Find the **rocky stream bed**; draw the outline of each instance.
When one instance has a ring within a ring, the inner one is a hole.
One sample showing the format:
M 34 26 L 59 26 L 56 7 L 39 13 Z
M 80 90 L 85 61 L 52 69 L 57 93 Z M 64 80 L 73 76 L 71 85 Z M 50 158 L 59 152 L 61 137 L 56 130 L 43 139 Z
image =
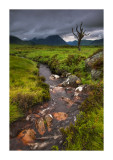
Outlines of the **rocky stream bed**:
M 87 92 L 86 91 L 87 85 L 82 85 L 80 84 L 75 87 L 70 85 L 69 79 L 67 76 L 67 79 L 63 78 L 57 75 L 53 75 L 48 67 L 48 66 L 41 64 L 39 69 L 40 75 L 40 76 L 44 76 L 46 79 L 45 83 L 49 84 L 50 93 L 51 99 L 47 102 L 46 102 L 42 105 L 38 105 L 29 110 L 25 118 L 24 118 L 13 123 L 10 127 L 10 150 L 52 150 L 52 146 L 54 145 L 58 145 L 59 149 L 62 149 L 63 139 L 63 137 L 60 131 L 61 126 L 62 127 L 64 128 L 70 125 L 70 123 L 74 124 L 76 120 L 76 117 L 79 112 L 79 106 L 84 100 L 87 96 Z

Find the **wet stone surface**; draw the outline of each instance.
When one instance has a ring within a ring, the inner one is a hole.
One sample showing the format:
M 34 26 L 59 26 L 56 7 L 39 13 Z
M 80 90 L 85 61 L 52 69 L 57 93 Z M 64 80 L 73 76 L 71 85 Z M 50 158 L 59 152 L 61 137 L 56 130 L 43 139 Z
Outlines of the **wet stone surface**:
M 42 105 L 38 106 L 36 106 L 31 110 L 30 110 L 26 116 L 26 118 L 13 124 L 12 125 L 10 131 L 10 150 L 52 150 L 52 146 L 54 145 L 58 145 L 60 150 L 63 142 L 63 138 L 60 131 L 60 128 L 65 128 L 71 124 L 69 123 L 75 123 L 77 114 L 79 113 L 79 106 L 87 96 L 87 94 L 85 90 L 85 86 L 82 85 L 77 88 L 67 87 L 60 87 L 59 84 L 60 84 L 65 80 L 60 77 L 59 78 L 56 74 L 53 79 L 50 77 L 53 77 L 51 72 L 47 66 L 41 64 L 40 67 L 40 75 L 43 75 L 46 79 L 45 83 L 49 84 L 50 88 L 50 91 L 51 99 L 47 102 Z

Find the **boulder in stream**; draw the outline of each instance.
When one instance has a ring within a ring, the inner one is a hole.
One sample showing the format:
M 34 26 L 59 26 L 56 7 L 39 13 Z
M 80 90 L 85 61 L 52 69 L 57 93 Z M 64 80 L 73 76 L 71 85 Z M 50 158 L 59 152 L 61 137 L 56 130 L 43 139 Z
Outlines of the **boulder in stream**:
M 67 119 L 68 115 L 64 112 L 55 112 L 57 113 L 53 113 L 53 115 L 58 121 L 62 121 L 63 119 L 63 121 Z
M 35 137 L 36 133 L 33 129 L 29 129 L 27 130 L 23 130 L 23 131 L 19 133 L 18 138 L 22 140 L 21 141 L 25 144 L 29 143 L 34 142 L 35 138 L 36 140 L 36 135 Z
M 65 87 L 76 87 L 81 84 L 81 82 L 80 78 L 79 78 L 75 75 L 70 75 L 64 82 L 60 84 L 60 86 Z
M 44 119 L 42 117 L 40 118 L 39 119 L 35 121 L 35 125 L 37 129 L 37 130 L 41 136 L 42 135 L 44 134 L 46 130 L 45 129 Z
M 49 78 L 51 80 L 59 79 L 60 77 L 61 76 L 57 75 L 52 74 Z
M 50 114 L 47 114 L 45 117 L 46 122 L 47 124 L 48 130 L 50 133 L 51 129 L 51 125 L 53 118 L 54 117 Z

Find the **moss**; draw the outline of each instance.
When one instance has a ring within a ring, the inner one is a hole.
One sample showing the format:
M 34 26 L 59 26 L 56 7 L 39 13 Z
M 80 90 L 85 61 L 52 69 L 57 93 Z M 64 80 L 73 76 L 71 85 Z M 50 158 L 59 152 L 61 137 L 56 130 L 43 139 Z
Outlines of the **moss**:
M 10 123 L 14 122 L 15 121 L 19 118 L 22 118 L 24 115 L 22 111 L 20 111 L 22 110 L 18 108 L 16 104 L 11 104 L 10 107 Z
M 94 110 L 95 108 L 95 107 L 99 109 L 102 107 L 103 107 L 103 87 L 102 83 L 101 83 L 94 85 L 90 85 L 90 92 L 88 97 L 82 104 L 79 108 L 80 108 L 80 110 L 85 112 L 86 113 Z
M 39 76 L 38 79 L 44 82 L 46 80 L 44 76 Z
M 23 117 L 26 111 L 30 108 L 37 104 L 41 103 L 50 98 L 49 90 L 49 86 L 43 82 L 46 79 L 43 77 L 39 77 L 38 74 L 38 69 L 36 65 L 33 61 L 23 58 L 12 56 L 10 58 L 10 108 L 11 112 L 10 116 L 11 122 L 13 122 L 19 118 Z
M 52 148 L 51 149 L 55 151 L 58 151 L 59 150 L 58 146 L 52 146 Z

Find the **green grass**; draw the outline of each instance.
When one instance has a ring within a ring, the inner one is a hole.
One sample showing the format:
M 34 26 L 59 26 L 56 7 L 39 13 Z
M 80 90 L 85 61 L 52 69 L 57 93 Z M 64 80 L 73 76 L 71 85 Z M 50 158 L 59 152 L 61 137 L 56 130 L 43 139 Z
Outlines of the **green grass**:
M 11 55 L 15 55 L 28 58 L 35 61 L 43 63 L 48 64 L 52 72 L 60 75 L 66 72 L 70 72 L 70 73 L 74 74 L 80 78 L 81 78 L 83 84 L 88 84 L 93 83 L 92 79 L 91 78 L 91 74 L 86 71 L 85 66 L 85 59 L 97 52 L 98 50 L 102 50 L 104 48 L 100 46 L 99 47 L 89 46 L 83 46 L 81 47 L 81 51 L 78 51 L 78 48 L 74 46 L 42 46 L 38 45 L 34 46 L 29 46 L 23 45 L 25 46 L 19 45 L 11 45 L 11 50 L 10 48 Z
M 49 86 L 43 82 L 44 78 L 38 76 L 38 68 L 36 68 L 36 63 L 30 60 L 23 58 L 22 58 L 15 56 L 10 56 L 10 121 L 11 123 L 19 118 L 24 116 L 25 111 L 27 110 L 34 105 L 42 102 L 45 100 L 49 99 Z

